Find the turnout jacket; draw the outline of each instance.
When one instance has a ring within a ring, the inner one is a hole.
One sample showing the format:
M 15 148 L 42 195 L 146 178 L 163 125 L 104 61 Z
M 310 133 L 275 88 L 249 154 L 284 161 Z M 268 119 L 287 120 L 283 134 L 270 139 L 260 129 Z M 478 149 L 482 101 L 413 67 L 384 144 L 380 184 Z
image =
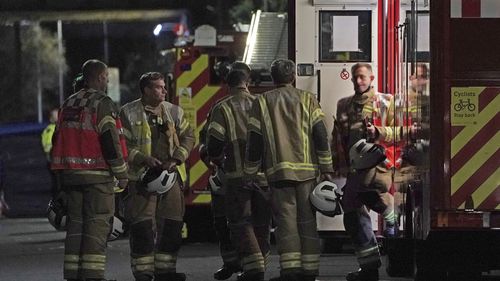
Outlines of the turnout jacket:
M 243 183 L 243 170 L 247 140 L 247 129 L 250 111 L 253 103 L 256 98 L 247 89 L 243 88 L 230 88 L 230 96 L 218 102 L 211 112 L 207 133 L 207 148 L 210 157 L 220 157 L 223 153 L 225 157 L 223 165 L 225 179 L 229 184 L 236 185 Z M 260 186 L 267 186 L 264 175 L 260 172 L 258 180 Z M 217 155 L 210 155 L 215 151 Z
M 51 169 L 56 170 L 62 170 L 62 184 L 87 184 L 113 182 L 115 178 L 120 179 L 127 179 L 127 166 L 126 162 L 127 152 L 124 139 L 121 134 L 122 130 L 117 107 L 113 101 L 103 92 L 93 89 L 82 89 L 68 98 L 64 103 L 59 112 L 59 116 L 53 138 L 53 142 Z
M 279 86 L 275 89 L 267 92 L 258 97 L 253 104 L 251 111 L 248 125 L 249 135 L 244 171 L 249 180 L 261 169 L 265 172 L 268 182 L 289 181 L 297 181 L 301 182 L 315 178 L 321 173 L 333 172 L 332 161 L 324 120 L 324 114 L 318 102 L 313 94 L 296 88 L 288 84 Z
M 137 181 L 145 168 L 144 161 L 148 156 L 152 156 L 163 162 L 170 159 L 175 159 L 180 167 L 178 167 L 182 180 L 186 180 L 186 172 L 183 164 L 187 159 L 195 143 L 195 139 L 193 130 L 184 116 L 183 108 L 165 101 L 160 104 L 157 108 L 151 108 L 143 104 L 140 98 L 123 106 L 120 113 L 129 152 L 129 179 Z

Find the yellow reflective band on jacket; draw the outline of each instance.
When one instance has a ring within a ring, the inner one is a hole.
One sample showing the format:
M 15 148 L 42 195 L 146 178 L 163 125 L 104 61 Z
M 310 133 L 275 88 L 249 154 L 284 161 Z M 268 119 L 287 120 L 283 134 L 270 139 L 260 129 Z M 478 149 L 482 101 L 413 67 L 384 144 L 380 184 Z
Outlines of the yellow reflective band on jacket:
M 377 257 L 378 255 L 379 249 L 378 251 L 378 245 L 368 248 L 356 251 L 356 256 L 359 257 L 365 257 L 377 253 Z
M 184 133 L 184 131 L 189 127 L 189 123 L 185 118 L 182 122 L 182 124 L 181 124 L 179 129 L 180 133 L 180 134 Z
M 277 158 L 275 146 L 275 140 L 273 128 L 266 101 L 264 96 L 259 96 L 258 101 L 260 106 L 262 117 L 264 124 L 265 130 L 268 140 L 270 144 L 270 152 L 272 159 L 272 163 L 277 163 Z
M 121 164 L 123 165 L 117 166 L 111 166 L 111 171 L 112 169 L 113 174 L 117 174 L 122 173 L 127 171 L 128 167 L 126 163 Z
M 299 170 L 310 171 L 314 171 L 318 169 L 318 165 L 310 163 L 297 163 L 285 162 L 281 162 L 266 170 L 266 174 L 272 174 L 276 172 L 277 171 L 284 169 Z
M 108 115 L 109 116 L 104 116 L 104 118 L 102 118 L 98 125 L 98 132 L 102 132 L 103 127 L 109 123 L 110 123 L 114 126 L 116 126 L 116 120 L 112 117 Z
M 214 130 L 220 134 L 220 135 L 224 136 L 226 132 L 226 129 L 220 124 L 214 121 L 211 121 L 208 127 L 208 130 Z M 222 139 L 221 141 L 223 141 Z
M 236 132 L 235 118 L 230 107 L 225 103 L 221 103 L 222 112 L 226 117 L 227 122 L 228 120 L 229 130 L 229 139 L 233 146 L 233 154 L 235 165 L 235 171 L 241 173 L 242 169 L 242 164 L 241 166 L 242 161 L 240 151 L 240 149 L 237 137 Z
M 251 130 L 256 132 L 260 134 L 261 134 L 261 126 L 260 121 L 253 117 L 250 117 L 248 125 L 248 130 Z
M 316 124 L 324 119 L 324 113 L 321 108 L 317 108 L 312 114 L 311 119 L 311 127 L 312 127 Z
M 331 155 L 329 151 L 317 151 L 318 163 L 321 165 L 333 165 L 333 161 Z
M 309 135 L 312 133 L 308 130 L 311 128 L 309 118 L 309 114 L 310 100 L 308 97 L 307 93 L 302 93 L 301 97 L 301 101 L 303 110 L 302 115 L 302 124 L 301 131 L 303 147 L 303 159 L 304 163 L 306 163 L 310 162 L 309 143 Z

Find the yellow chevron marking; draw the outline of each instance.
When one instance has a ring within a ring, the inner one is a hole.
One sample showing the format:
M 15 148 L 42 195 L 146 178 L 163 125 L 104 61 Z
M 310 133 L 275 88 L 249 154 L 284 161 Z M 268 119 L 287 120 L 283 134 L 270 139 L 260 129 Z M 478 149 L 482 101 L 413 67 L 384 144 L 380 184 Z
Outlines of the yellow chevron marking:
M 454 137 L 451 143 L 451 159 L 469 142 L 471 138 L 475 135 L 493 118 L 494 118 L 499 111 L 500 105 L 500 95 L 497 95 L 494 100 L 493 100 L 478 114 L 477 123 L 476 125 L 470 125 L 465 127 L 458 135 Z
M 452 176 L 451 181 L 451 193 L 453 195 L 472 175 L 498 150 L 498 143 L 500 143 L 500 132 L 497 132 L 494 137 L 487 142 L 480 150 L 476 152 L 474 156 L 470 158 L 466 164 L 458 171 Z
M 496 168 L 498 169 L 486 180 L 479 187 L 472 195 L 472 198 L 475 206 L 479 206 L 492 192 L 493 191 L 500 185 L 500 168 Z
M 196 197 L 193 201 L 193 203 L 210 203 L 211 201 L 211 195 L 209 194 L 200 194 L 196 196 Z
M 205 69 L 208 67 L 208 55 L 201 55 L 199 58 L 194 61 L 191 65 L 191 70 L 189 71 L 185 71 L 177 78 L 176 85 L 177 88 L 186 87 L 188 87 L 203 71 Z
M 200 138 L 199 140 L 200 133 L 204 126 L 206 122 L 206 120 L 204 120 L 195 130 L 195 135 L 196 139 L 195 146 L 199 144 L 200 142 Z
M 197 111 L 198 110 L 208 102 L 217 92 L 220 88 L 219 86 L 210 86 L 206 85 L 193 97 L 192 102 L 192 103 L 195 107 Z
M 189 173 L 190 177 L 190 183 L 193 184 L 205 173 L 208 169 L 204 163 L 200 160 L 198 160 L 190 169 Z

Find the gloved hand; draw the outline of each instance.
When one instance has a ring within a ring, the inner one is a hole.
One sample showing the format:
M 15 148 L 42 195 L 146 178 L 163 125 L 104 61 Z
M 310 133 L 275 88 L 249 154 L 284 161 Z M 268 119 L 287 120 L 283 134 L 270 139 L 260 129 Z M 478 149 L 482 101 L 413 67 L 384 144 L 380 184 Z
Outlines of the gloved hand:
M 162 164 L 162 169 L 170 172 L 174 171 L 177 165 L 177 160 L 173 159 L 170 159 L 166 161 Z
M 158 167 L 162 165 L 161 161 L 154 157 L 150 156 L 148 156 L 144 161 L 145 165 L 150 168 L 153 168 Z
M 322 181 L 326 181 L 333 182 L 333 173 L 322 173 L 320 177 L 321 182 Z
M 126 178 L 124 179 L 118 179 L 117 185 L 116 186 L 120 189 L 125 189 L 127 187 L 128 183 L 128 179 Z

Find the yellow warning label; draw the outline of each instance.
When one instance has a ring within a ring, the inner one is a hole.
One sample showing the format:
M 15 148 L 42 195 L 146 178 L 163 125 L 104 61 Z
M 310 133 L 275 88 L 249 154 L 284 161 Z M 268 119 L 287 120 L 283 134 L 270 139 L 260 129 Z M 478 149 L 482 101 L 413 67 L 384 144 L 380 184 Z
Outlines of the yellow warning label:
M 484 87 L 451 87 L 451 105 L 450 109 L 451 115 L 451 126 L 460 126 L 473 125 L 477 124 L 479 102 L 478 104 L 478 97 L 480 93 L 484 90 Z

